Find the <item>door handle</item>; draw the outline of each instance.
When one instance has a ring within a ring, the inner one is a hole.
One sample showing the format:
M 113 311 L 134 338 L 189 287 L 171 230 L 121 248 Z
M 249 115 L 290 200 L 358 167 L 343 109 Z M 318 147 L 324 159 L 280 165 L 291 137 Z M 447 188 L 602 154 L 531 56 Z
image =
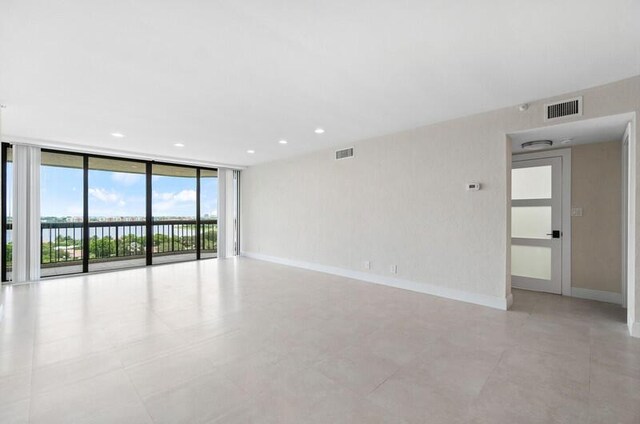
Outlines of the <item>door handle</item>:
M 561 236 L 561 231 L 559 230 L 552 230 L 552 233 L 547 233 L 548 236 L 552 236 L 552 238 L 560 238 Z

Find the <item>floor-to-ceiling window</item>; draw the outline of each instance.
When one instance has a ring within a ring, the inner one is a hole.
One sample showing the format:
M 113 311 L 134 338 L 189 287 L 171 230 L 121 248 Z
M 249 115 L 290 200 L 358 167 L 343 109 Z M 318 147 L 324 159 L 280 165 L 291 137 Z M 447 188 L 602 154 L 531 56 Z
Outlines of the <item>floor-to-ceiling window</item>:
M 39 230 L 41 237 L 40 253 L 41 273 L 43 277 L 218 257 L 218 173 L 216 169 L 42 149 L 40 172 L 41 223 Z M 2 212 L 4 264 L 3 281 L 11 281 L 13 173 L 12 149 L 9 144 L 2 144 Z
M 217 233 L 218 227 L 217 223 L 218 199 L 218 174 L 216 170 L 201 169 L 200 172 L 200 233 L 201 258 L 209 258 L 217 256 Z
M 153 226 L 153 264 L 197 259 L 197 168 L 172 165 L 152 164 L 152 204 Z
M 8 199 L 2 203 L 3 221 L 3 236 L 2 248 L 4 257 L 2 274 L 4 279 L 11 280 L 11 276 L 13 253 L 12 226 L 13 206 L 13 165 L 12 148 L 8 145 L 2 145 L 2 159 L 4 163 L 2 174 L 2 183 L 3 198 Z
M 140 266 L 146 265 L 146 162 L 97 157 L 88 157 L 88 201 L 89 259 L 88 263 L 89 271 Z
M 41 157 L 40 175 L 41 243 L 41 276 L 48 276 L 78 273 L 83 271 L 83 191 L 84 184 L 83 159 L 81 155 L 43 151 Z

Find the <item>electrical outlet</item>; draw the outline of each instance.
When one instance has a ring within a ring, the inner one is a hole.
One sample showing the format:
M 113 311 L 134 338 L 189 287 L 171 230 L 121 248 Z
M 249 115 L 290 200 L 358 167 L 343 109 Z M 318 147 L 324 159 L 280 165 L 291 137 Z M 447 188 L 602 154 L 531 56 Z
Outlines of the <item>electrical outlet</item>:
M 581 208 L 572 208 L 571 211 L 571 216 L 576 217 L 582 217 L 583 215 L 583 209 Z
M 397 274 L 397 265 L 391 265 L 390 268 L 390 273 L 393 274 Z
M 371 269 L 371 262 L 369 261 L 364 261 L 363 264 L 363 268 L 367 270 Z

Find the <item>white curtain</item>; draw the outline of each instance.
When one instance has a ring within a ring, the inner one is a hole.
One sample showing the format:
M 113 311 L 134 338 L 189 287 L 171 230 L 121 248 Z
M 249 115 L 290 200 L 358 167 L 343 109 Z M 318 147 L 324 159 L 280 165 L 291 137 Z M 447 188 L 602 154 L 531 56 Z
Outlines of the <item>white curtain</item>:
M 218 238 L 218 258 L 227 258 L 235 255 L 234 248 L 234 234 L 235 228 L 234 224 L 235 214 L 235 196 L 233 170 L 220 168 L 218 170 L 218 203 L 217 207 L 218 221 L 218 230 L 217 234 Z
M 38 280 L 40 276 L 40 177 L 41 152 L 40 148 L 26 145 L 13 145 L 13 229 L 12 233 L 13 249 L 12 282 L 20 282 Z

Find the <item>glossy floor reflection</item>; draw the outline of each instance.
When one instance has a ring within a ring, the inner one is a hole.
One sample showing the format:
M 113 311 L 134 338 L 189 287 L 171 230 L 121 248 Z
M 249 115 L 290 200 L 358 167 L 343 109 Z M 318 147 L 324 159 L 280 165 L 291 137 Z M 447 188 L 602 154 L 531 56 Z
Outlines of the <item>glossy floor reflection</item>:
M 4 315 L 0 327 L 0 423 L 529 423 L 640 423 L 640 340 L 627 337 L 623 309 L 613 305 L 516 290 L 513 311 L 506 312 L 333 276 L 246 259 L 175 264 L 61 279 L 3 288 Z

